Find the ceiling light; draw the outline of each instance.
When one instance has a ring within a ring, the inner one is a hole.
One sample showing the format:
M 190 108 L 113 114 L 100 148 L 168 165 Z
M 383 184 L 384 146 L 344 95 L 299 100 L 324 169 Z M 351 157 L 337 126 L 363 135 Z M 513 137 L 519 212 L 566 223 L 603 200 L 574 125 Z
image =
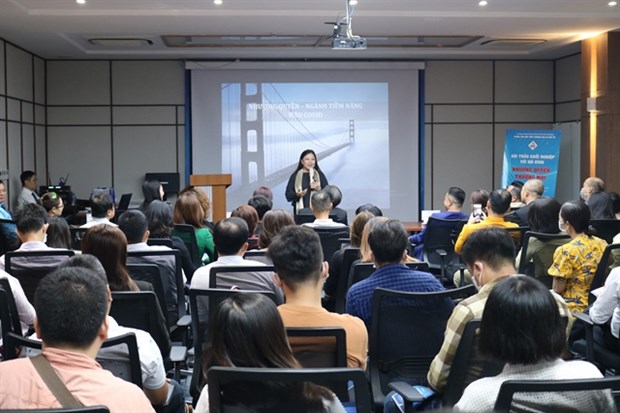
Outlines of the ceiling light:
M 217 5 L 221 5 L 223 4 L 223 0 L 214 0 L 214 4 Z
M 489 3 L 485 0 L 480 0 L 482 1 L 479 1 L 478 5 L 481 6 L 485 6 Z
M 349 4 L 350 6 L 354 6 L 358 4 L 358 0 L 349 0 Z
M 617 5 L 618 3 L 619 2 L 615 1 L 611 0 L 613 1 L 609 1 L 608 5 L 612 7 Z
M 76 3 L 80 4 L 83 5 L 81 4 L 86 4 L 86 0 L 76 0 Z

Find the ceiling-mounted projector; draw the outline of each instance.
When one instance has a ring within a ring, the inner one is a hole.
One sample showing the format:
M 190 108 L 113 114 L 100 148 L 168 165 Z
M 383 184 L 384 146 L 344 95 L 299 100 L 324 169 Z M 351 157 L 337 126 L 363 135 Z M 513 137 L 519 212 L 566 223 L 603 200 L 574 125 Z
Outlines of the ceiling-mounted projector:
M 367 39 L 357 36 L 352 37 L 342 36 L 335 36 L 332 40 L 332 49 L 350 49 L 363 50 L 367 48 Z

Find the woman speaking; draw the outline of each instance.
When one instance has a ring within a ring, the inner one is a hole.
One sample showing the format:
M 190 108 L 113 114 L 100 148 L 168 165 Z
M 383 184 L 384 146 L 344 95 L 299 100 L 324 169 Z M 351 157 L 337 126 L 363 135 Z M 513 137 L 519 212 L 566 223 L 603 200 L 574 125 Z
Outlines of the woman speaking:
M 293 206 L 296 215 L 302 208 L 309 207 L 311 191 L 317 191 L 329 184 L 327 179 L 321 170 L 316 159 L 316 155 L 314 151 L 310 149 L 306 149 L 301 153 L 299 163 L 295 171 L 290 177 L 287 186 L 285 194 L 287 201 L 291 202 Z

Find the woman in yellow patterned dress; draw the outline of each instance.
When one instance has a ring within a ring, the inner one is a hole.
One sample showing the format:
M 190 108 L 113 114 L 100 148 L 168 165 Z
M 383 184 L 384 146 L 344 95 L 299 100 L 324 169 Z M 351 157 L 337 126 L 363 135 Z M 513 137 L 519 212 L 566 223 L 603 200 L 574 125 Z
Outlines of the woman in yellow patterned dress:
M 561 231 L 565 232 L 571 237 L 571 241 L 557 248 L 554 254 L 554 262 L 547 272 L 553 277 L 553 290 L 564 297 L 570 310 L 576 312 L 583 312 L 588 307 L 588 296 L 592 280 L 599 262 L 607 245 L 605 241 L 593 235 L 589 227 L 590 211 L 587 205 L 582 200 L 565 202 L 560 211 L 558 224 Z

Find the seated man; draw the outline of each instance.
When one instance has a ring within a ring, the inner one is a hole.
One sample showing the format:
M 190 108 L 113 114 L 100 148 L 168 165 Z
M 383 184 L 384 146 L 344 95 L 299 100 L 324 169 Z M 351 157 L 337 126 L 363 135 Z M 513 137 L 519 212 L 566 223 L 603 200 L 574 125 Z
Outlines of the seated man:
M 273 261 L 278 284 L 282 287 L 286 298 L 286 303 L 279 306 L 278 309 L 286 327 L 342 327 L 346 333 L 348 367 L 365 369 L 366 364 L 368 337 L 366 329 L 361 319 L 345 314 L 330 313 L 321 306 L 321 294 L 324 282 L 328 275 L 328 263 L 323 260 L 323 253 L 318 235 L 310 229 L 296 226 L 290 226 L 283 229 L 281 233 L 273 240 L 269 247 L 268 254 Z
M 428 292 L 443 291 L 444 287 L 432 274 L 411 269 L 402 264 L 407 257 L 408 235 L 402 223 L 394 218 L 376 223 L 369 232 L 368 240 L 376 270 L 370 277 L 351 286 L 347 294 L 346 307 L 347 313 L 360 318 L 365 322 L 367 329 L 370 329 L 371 321 L 372 296 L 375 288 L 382 288 L 400 291 L 417 292 Z
M 13 247 L 16 242 L 17 242 L 16 225 L 12 223 L 2 223 L 0 226 L 0 232 L 1 230 L 6 243 L 5 248 Z M 0 219 L 10 220 L 14 219 L 12 215 L 8 210 L 5 205 L 6 197 L 7 193 L 5 183 L 0 179 Z
M 520 191 L 521 200 L 524 206 L 513 211 L 505 216 L 506 221 L 514 222 L 521 226 L 528 226 L 528 215 L 533 201 L 540 198 L 544 191 L 544 184 L 541 180 L 535 179 L 527 180 Z
M 243 256 L 248 246 L 247 242 L 249 234 L 247 223 L 243 219 L 236 217 L 232 217 L 220 221 L 216 224 L 213 236 L 215 247 L 218 253 L 218 260 L 196 270 L 193 276 L 191 288 L 205 289 L 209 288 L 211 268 L 222 266 L 266 266 L 262 262 L 244 259 Z M 220 276 L 217 283 L 218 288 L 235 288 L 243 290 L 254 290 L 273 291 L 278 303 L 283 303 L 282 291 L 274 282 L 271 272 L 267 272 L 233 273 Z
M 462 207 L 465 200 L 466 194 L 461 188 L 455 187 L 450 187 L 444 198 L 443 205 L 446 211 L 432 214 L 431 217 L 447 220 L 462 220 L 467 218 L 466 214 L 461 212 Z M 414 249 L 414 257 L 420 260 L 424 260 L 424 248 L 423 244 L 426 231 L 426 227 L 424 227 L 420 233 L 412 235 L 409 239 L 411 243 L 416 245 Z
M 159 267 L 170 321 L 175 323 L 178 317 L 177 308 L 177 283 L 176 264 L 174 256 L 169 255 L 138 257 L 128 255 L 127 260 L 127 264 L 154 264 Z M 140 210 L 128 210 L 121 215 L 118 220 L 119 229 L 125 234 L 128 243 L 127 252 L 142 251 L 171 251 L 170 247 L 162 246 L 148 246 L 147 241 L 150 234 L 146 217 Z
M 330 184 L 331 185 L 326 185 L 323 189 L 329 196 L 331 200 L 333 207 L 329 214 L 329 218 L 331 218 L 334 222 L 341 223 L 348 226 L 348 218 L 346 210 L 337 207 L 342 202 L 342 193 L 338 187 Z M 306 207 L 299 210 L 297 215 L 313 215 L 312 209 L 310 207 Z
M 108 338 L 114 338 L 129 333 L 135 333 L 140 361 L 143 389 L 144 393 L 158 412 L 182 413 L 184 409 L 184 390 L 178 382 L 166 379 L 166 373 L 160 350 L 156 343 L 148 332 L 138 329 L 119 326 L 114 318 L 108 315 L 107 319 L 109 324 Z M 96 257 L 88 254 L 79 254 L 64 262 L 59 268 L 80 268 L 92 271 L 99 278 L 107 284 L 107 278 L 104 268 Z M 104 348 L 97 353 L 97 360 L 116 360 L 119 356 L 118 348 Z M 110 294 L 108 286 L 108 294 Z
M 110 295 L 104 281 L 91 271 L 77 268 L 66 268 L 57 271 L 42 279 L 35 294 L 36 317 L 34 324 L 37 335 L 43 342 L 42 360 L 48 362 L 69 391 L 78 401 L 87 406 L 103 405 L 108 407 L 111 413 L 132 412 L 154 412 L 151 404 L 140 388 L 113 375 L 102 368 L 95 360 L 95 356 L 108 335 L 109 324 L 107 317 L 110 306 Z M 62 407 L 34 366 L 30 358 L 22 358 L 0 363 L 0 409 L 58 408 Z
M 110 221 L 115 215 L 115 207 L 112 199 L 108 193 L 102 192 L 91 198 L 90 202 L 92 219 L 79 227 L 82 228 L 89 228 L 96 225 L 103 224 L 118 226 Z
M 44 241 L 46 236 L 46 232 L 48 227 L 48 214 L 42 206 L 34 204 L 27 204 L 17 210 L 15 217 L 17 228 L 17 234 L 22 243 L 16 251 L 28 251 L 51 250 L 55 249 L 47 246 Z M 67 258 L 65 257 L 53 257 L 45 260 L 45 264 L 59 264 Z M 5 270 L 5 255 L 0 258 L 0 269 Z M 24 266 L 28 265 L 25 261 Z
M 21 207 L 27 204 L 38 203 L 39 197 L 36 192 L 37 188 L 38 182 L 35 172 L 28 170 L 24 170 L 20 175 L 20 179 L 22 186 L 22 190 L 17 200 L 17 206 Z
M 331 199 L 328 193 L 324 189 L 319 191 L 313 191 L 311 196 L 310 207 L 315 218 L 315 220 L 311 223 L 305 223 L 302 225 L 314 228 L 346 228 L 346 225 L 338 222 L 334 222 L 329 216 L 332 210 L 333 206 Z
M 447 324 L 444 341 L 439 352 L 432 361 L 427 378 L 430 385 L 440 393 L 444 391 L 453 361 L 462 335 L 466 325 L 470 320 L 481 318 L 488 295 L 500 279 L 515 274 L 515 248 L 514 243 L 508 232 L 500 228 L 487 227 L 471 234 L 463 247 L 461 256 L 464 262 L 472 276 L 472 280 L 479 290 L 477 294 L 462 301 L 456 306 Z M 466 378 L 466 385 L 477 379 L 482 368 L 482 361 L 475 348 L 475 353 Z M 558 304 L 561 316 L 568 318 L 567 332 L 571 330 L 572 317 L 563 299 L 558 294 L 553 294 L 554 298 Z

